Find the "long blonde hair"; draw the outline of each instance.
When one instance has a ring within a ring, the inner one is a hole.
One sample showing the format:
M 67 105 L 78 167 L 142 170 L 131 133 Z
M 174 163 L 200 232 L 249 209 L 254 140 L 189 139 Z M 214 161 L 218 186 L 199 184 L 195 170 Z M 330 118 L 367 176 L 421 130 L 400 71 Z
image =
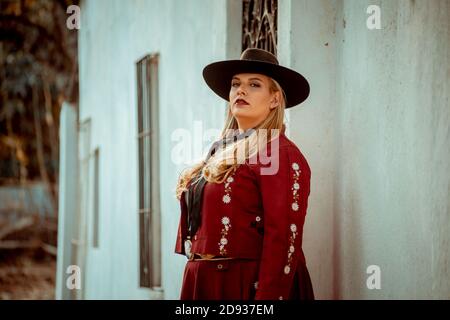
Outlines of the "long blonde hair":
M 202 175 L 208 182 L 221 183 L 233 173 L 234 173 L 242 161 L 238 158 L 243 156 L 248 159 L 256 154 L 263 146 L 259 143 L 270 141 L 278 135 L 272 136 L 272 130 L 277 129 L 276 133 L 282 131 L 286 102 L 285 94 L 280 85 L 273 79 L 269 77 L 271 84 L 270 89 L 270 93 L 281 92 L 281 97 L 279 106 L 270 110 L 269 115 L 258 125 L 253 129 L 256 129 L 249 137 L 227 145 L 223 148 L 218 150 L 215 154 L 206 161 L 202 161 L 183 171 L 180 175 L 176 189 L 176 196 L 178 200 L 186 189 L 190 181 L 202 171 Z M 223 139 L 229 138 L 238 128 L 238 124 L 236 118 L 232 115 L 231 106 L 229 103 L 226 121 L 220 137 Z M 267 139 L 262 140 L 257 138 L 258 129 L 267 129 Z M 245 155 L 240 154 L 237 150 L 245 150 Z

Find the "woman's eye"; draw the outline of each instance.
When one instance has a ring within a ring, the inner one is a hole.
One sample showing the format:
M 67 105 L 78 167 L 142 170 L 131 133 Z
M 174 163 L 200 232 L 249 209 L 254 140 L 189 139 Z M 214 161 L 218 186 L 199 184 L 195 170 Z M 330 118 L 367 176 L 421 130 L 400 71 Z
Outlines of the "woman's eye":
M 250 83 L 250 86 L 253 87 L 260 87 L 260 84 L 256 83 Z M 239 83 L 235 82 L 237 83 L 232 83 L 231 86 L 233 87 L 237 87 L 241 84 Z

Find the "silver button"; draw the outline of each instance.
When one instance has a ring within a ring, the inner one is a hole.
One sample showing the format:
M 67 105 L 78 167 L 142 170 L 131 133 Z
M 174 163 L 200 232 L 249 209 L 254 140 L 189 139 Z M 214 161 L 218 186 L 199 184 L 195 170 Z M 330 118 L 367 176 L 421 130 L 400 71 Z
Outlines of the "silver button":
M 284 273 L 287 274 L 289 274 L 290 270 L 290 268 L 287 264 L 284 269 Z
M 223 265 L 222 264 L 218 264 L 217 267 L 217 269 L 221 270 L 223 267 Z

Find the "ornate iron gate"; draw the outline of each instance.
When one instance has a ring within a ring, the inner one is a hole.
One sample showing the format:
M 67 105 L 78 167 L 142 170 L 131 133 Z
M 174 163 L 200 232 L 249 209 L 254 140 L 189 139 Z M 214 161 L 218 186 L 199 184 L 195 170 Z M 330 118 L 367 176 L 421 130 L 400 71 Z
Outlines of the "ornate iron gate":
M 277 18 L 278 0 L 243 0 L 243 15 L 242 38 L 242 50 L 249 48 L 258 48 L 266 50 L 277 56 Z

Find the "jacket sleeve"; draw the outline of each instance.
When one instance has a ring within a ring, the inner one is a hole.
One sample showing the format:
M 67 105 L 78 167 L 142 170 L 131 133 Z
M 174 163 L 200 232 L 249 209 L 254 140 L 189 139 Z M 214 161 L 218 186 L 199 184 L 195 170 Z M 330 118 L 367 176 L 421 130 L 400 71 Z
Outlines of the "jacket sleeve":
M 299 260 L 303 257 L 302 246 L 302 235 L 310 190 L 310 169 L 305 159 L 296 147 L 288 146 L 279 149 L 279 166 L 277 172 L 272 175 L 257 174 L 261 191 L 264 219 L 264 233 L 262 254 L 258 278 L 255 300 L 277 300 L 288 299 Z
M 180 206 L 181 212 L 176 241 L 175 249 L 175 253 L 181 254 L 185 255 L 184 242 L 186 240 L 187 234 L 187 208 L 185 200 L 185 192 L 183 192 L 180 199 Z

